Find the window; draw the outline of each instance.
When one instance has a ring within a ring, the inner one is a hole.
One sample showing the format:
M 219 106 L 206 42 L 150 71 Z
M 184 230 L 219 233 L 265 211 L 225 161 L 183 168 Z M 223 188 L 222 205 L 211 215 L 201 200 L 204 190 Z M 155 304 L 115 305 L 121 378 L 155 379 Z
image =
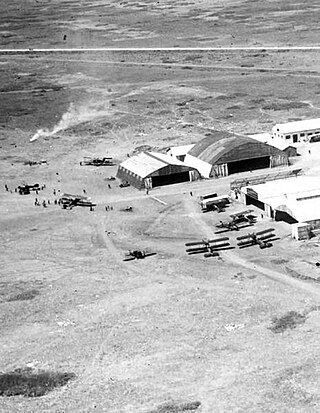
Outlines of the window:
M 310 136 L 314 134 L 313 133 L 311 132 L 306 135 Z
M 305 135 L 305 133 L 300 133 L 300 137 L 304 137 Z
M 290 139 L 291 137 L 291 135 L 285 135 L 285 139 Z

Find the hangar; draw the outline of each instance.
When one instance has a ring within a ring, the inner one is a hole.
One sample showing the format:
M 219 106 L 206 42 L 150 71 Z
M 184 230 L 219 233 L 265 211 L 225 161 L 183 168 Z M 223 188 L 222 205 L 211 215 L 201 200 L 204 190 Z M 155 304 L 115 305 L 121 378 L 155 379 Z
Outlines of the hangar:
M 279 149 L 262 142 L 260 142 L 247 136 L 238 135 L 223 131 L 214 131 L 209 135 L 196 144 L 186 155 L 184 162 L 188 165 L 197 169 L 204 178 L 227 176 L 231 174 L 247 171 L 284 165 L 289 165 L 288 155 Z
M 254 205 L 265 211 L 267 216 L 278 221 L 284 221 L 291 224 L 296 223 L 308 223 L 311 229 L 316 229 L 320 228 L 320 183 L 318 177 L 308 177 L 298 176 L 300 177 L 271 181 L 261 184 L 248 186 L 241 188 L 243 200 L 246 205 Z
M 198 171 L 194 168 L 186 165 L 174 157 L 165 154 L 153 152 L 142 152 L 126 160 L 120 164 L 117 172 L 117 176 L 120 180 L 128 182 L 131 185 L 139 189 L 149 188 L 177 183 L 196 180 L 200 177 Z

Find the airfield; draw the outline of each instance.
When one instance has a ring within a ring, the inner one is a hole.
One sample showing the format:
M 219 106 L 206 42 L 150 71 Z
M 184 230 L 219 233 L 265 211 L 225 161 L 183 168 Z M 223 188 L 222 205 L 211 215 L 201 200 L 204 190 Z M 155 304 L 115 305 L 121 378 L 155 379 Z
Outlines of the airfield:
M 193 4 L 170 2 L 171 10 L 155 2 L 153 12 L 146 17 L 146 2 L 122 2 L 121 10 L 113 1 L 107 11 L 102 3 L 64 2 L 60 8 L 41 2 L 25 2 L 24 11 L 12 18 L 20 2 L 1 2 L 3 20 L 2 49 L 27 49 L 20 53 L 0 53 L 0 252 L 1 256 L 0 285 L 1 354 L 0 373 L 23 369 L 74 374 L 68 383 L 40 397 L 0 396 L 0 412 L 106 412 L 111 413 L 318 412 L 320 401 L 319 314 L 320 302 L 319 236 L 301 242 L 293 241 L 289 224 L 271 221 L 253 206 L 257 218 L 256 231 L 274 227 L 277 238 L 272 247 L 261 251 L 257 245 L 240 251 L 236 246 L 236 237 L 251 231 L 251 227 L 224 234 L 235 248 L 220 253 L 220 258 L 186 254 L 184 243 L 214 237 L 218 221 L 246 208 L 236 201 L 223 212 L 201 213 L 198 196 L 208 192 L 229 193 L 231 180 L 247 176 L 243 173 L 220 179 L 199 181 L 154 188 L 147 194 L 131 187 L 119 188 L 119 181 L 107 179 L 116 175 L 117 165 L 99 167 L 80 165 L 85 156 L 110 156 L 118 164 L 140 150 L 159 150 L 197 142 L 213 129 L 246 134 L 268 132 L 277 122 L 320 117 L 320 70 L 318 49 L 271 49 L 267 46 L 314 45 L 318 4 L 310 1 L 306 10 L 297 4 L 286 10 L 282 1 L 275 9 L 273 2 L 227 2 L 212 14 L 204 0 L 190 13 Z M 293 168 L 302 168 L 306 176 L 319 176 L 320 143 L 300 146 L 300 156 L 293 160 Z M 76 207 L 68 211 L 53 203 L 60 193 L 83 194 L 83 189 L 97 205 L 94 209 Z M 166 50 L 121 50 L 37 52 L 36 48 L 68 47 L 171 47 Z M 157 254 L 141 260 L 123 261 L 126 251 L 143 248 Z M 22 183 L 46 185 L 38 194 L 20 195 L 13 190 Z M 172 50 L 176 47 L 219 45 L 222 50 Z M 46 208 L 34 204 L 35 199 L 50 201 Z M 256 6 L 254 25 L 250 25 L 250 14 Z M 246 45 L 250 48 L 231 51 L 229 47 Z M 299 21 L 302 12 L 309 24 Z M 30 166 L 28 161 L 46 162 Z M 31 23 L 26 30 L 23 18 Z M 267 36 L 261 25 L 267 24 Z M 39 138 L 30 142 L 38 131 Z

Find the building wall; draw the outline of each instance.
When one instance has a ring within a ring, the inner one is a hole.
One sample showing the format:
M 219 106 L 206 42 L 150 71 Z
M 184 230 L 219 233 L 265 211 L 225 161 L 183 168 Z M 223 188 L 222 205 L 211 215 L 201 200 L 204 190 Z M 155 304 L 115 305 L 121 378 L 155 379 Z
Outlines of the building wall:
M 273 127 L 272 132 L 273 137 L 275 138 L 279 138 L 284 140 L 288 143 L 293 143 L 302 142 L 308 140 L 313 136 L 318 135 L 320 135 L 320 124 L 319 127 L 315 129 L 308 129 L 301 131 L 297 131 L 289 133 L 284 133 L 280 131 L 278 131 L 276 127 Z
M 217 178 L 219 177 L 228 176 L 228 165 L 226 164 L 221 164 L 217 165 L 213 165 L 210 173 L 210 177 L 214 177 Z
M 287 155 L 285 154 L 281 155 L 271 155 L 270 158 L 270 167 L 284 166 L 284 165 L 288 166 L 289 164 L 289 160 Z
M 184 161 L 186 165 L 191 167 L 194 168 L 199 171 L 200 175 L 205 178 L 209 178 L 212 166 L 208 163 L 201 160 L 191 155 L 187 154 Z
M 304 221 L 310 225 L 311 230 L 320 229 L 320 219 L 316 219 L 318 220 Z
M 145 187 L 144 180 L 143 178 L 122 167 L 123 166 L 119 166 L 116 176 L 117 176 L 117 178 L 124 182 L 129 182 L 131 186 L 132 186 L 138 189 L 142 189 Z

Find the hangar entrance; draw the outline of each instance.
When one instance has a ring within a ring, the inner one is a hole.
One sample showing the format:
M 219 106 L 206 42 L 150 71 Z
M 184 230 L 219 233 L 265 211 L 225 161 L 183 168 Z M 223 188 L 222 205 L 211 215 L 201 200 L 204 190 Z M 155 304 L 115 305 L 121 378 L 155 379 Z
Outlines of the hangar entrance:
M 173 184 L 177 183 L 186 182 L 190 180 L 189 175 L 189 171 L 185 171 L 187 172 L 182 172 L 171 174 L 152 177 L 152 187 L 155 187 L 165 185 Z
M 250 196 L 246 195 L 246 205 L 253 205 L 259 208 L 260 209 L 264 210 L 265 208 L 265 204 L 257 199 L 254 198 Z
M 248 171 L 259 169 L 268 168 L 270 167 L 270 160 L 269 156 L 265 156 L 265 157 L 254 158 L 237 161 L 232 162 L 228 163 L 228 175 L 232 174 Z
M 288 212 L 276 210 L 275 219 L 275 221 L 283 221 L 289 224 L 293 224 L 298 222 L 297 220 L 287 213 Z

